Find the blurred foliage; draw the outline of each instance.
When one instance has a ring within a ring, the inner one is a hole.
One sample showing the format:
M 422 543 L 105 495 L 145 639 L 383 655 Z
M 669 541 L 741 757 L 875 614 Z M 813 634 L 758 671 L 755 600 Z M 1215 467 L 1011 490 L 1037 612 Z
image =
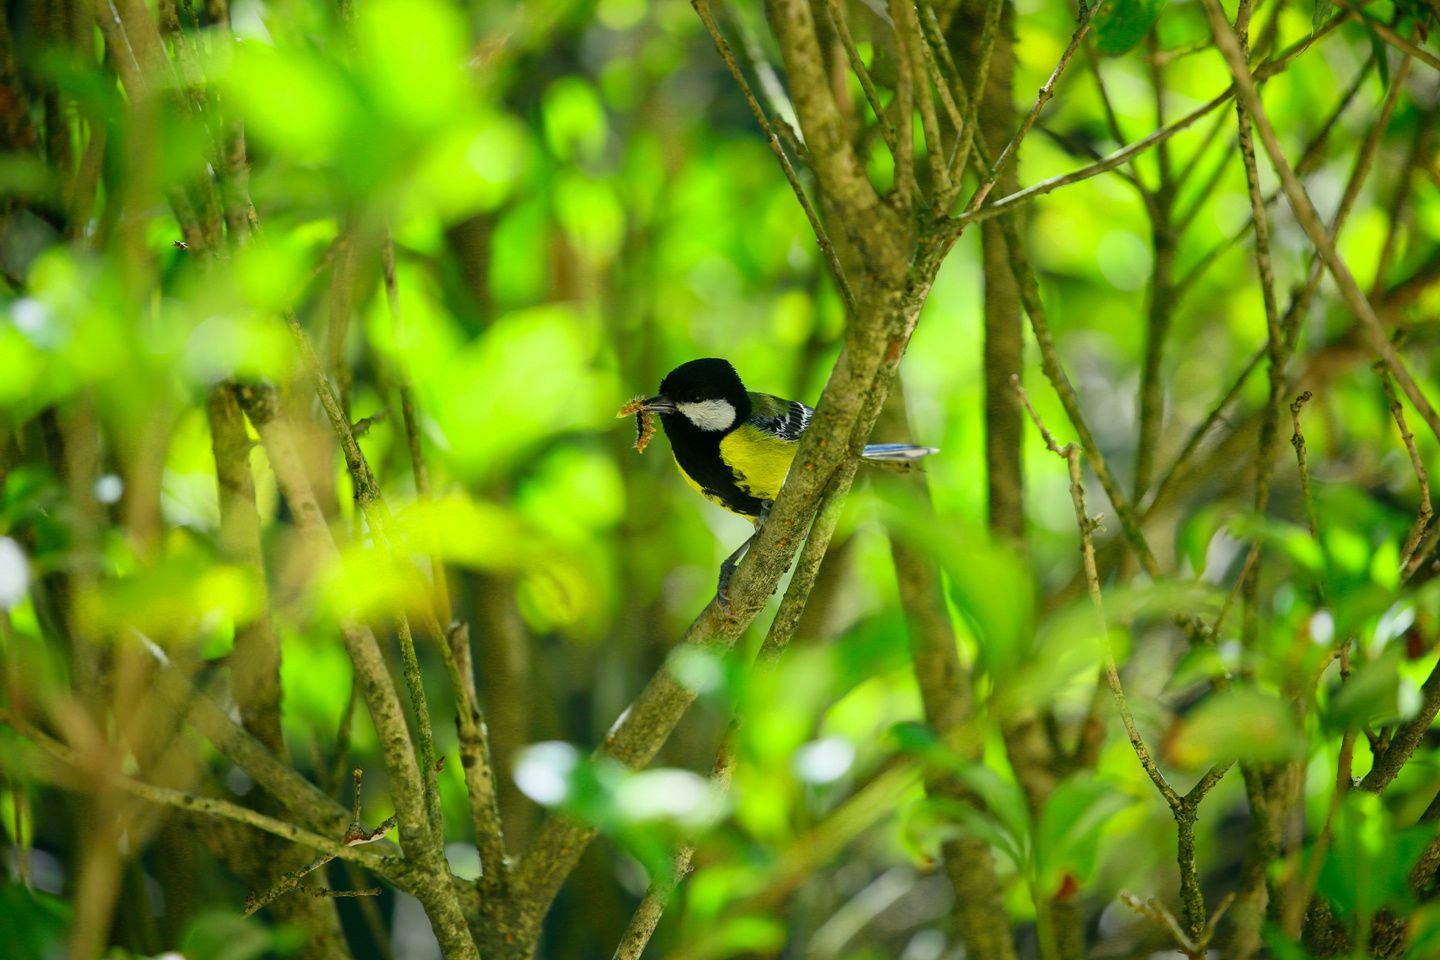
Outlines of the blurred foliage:
M 977 836 L 996 851 L 1010 916 L 1032 956 L 1037 904 L 1078 896 L 1107 951 L 1168 949 L 1167 933 L 1112 906 L 1121 888 L 1174 900 L 1173 825 L 1115 721 L 1091 769 L 1068 771 L 1036 809 L 1013 771 L 1001 728 L 1044 712 L 1061 740 L 1085 722 L 1108 651 L 1119 657 L 1140 729 L 1178 785 L 1228 760 L 1299 765 L 1305 794 L 1296 831 L 1322 859 L 1314 887 L 1354 944 L 1386 910 L 1412 917 L 1407 957 L 1436 956 L 1440 916 L 1410 871 L 1433 841 L 1440 752 L 1432 731 L 1383 796 L 1352 790 L 1330 811 L 1342 735 L 1354 735 L 1353 775 L 1370 770 L 1374 746 L 1420 710 L 1440 628 L 1440 580 L 1400 576 L 1400 550 L 1415 514 L 1415 476 L 1345 307 L 1326 285 L 1301 329 L 1294 384 L 1316 391 L 1303 417 L 1320 536 L 1310 535 L 1293 460 L 1282 441 L 1270 511 L 1253 515 L 1254 431 L 1267 386 L 1258 372 L 1147 525 L 1165 578 L 1136 577 L 1100 489 L 1093 489 L 1109 632 L 1094 626 L 1063 466 L 1027 432 L 1024 546 L 986 533 L 980 232 L 967 233 L 940 272 L 902 369 L 913 436 L 944 450 L 925 469 L 933 514 L 886 477 L 852 494 L 797 643 L 775 666 L 751 669 L 759 633 L 732 655 L 672 663 L 699 705 L 647 771 L 586 760 L 713 591 L 715 566 L 750 530 L 692 496 L 660 441 L 638 458 L 614 409 L 692 356 L 727 356 L 755 389 L 814 401 L 843 340 L 844 310 L 800 208 L 689 4 L 681 1 L 252 0 L 232 5 L 233 33 L 184 4 L 168 45 L 179 66 L 164 109 L 120 90 L 86 16 L 63 44 L 29 3 L 8 3 L 6 55 L 20 84 L 61 105 L 64 158 L 11 136 L 0 166 L 0 617 L 8 712 L 105 755 L 112 769 L 242 799 L 253 785 L 207 744 L 145 730 L 146 678 L 128 657 L 148 638 L 223 701 L 237 626 L 267 615 L 282 643 L 283 741 L 296 768 L 348 807 L 348 767 L 364 767 L 367 823 L 391 809 L 375 732 L 355 699 L 337 624 L 358 615 L 389 641 L 396 613 L 442 610 L 429 559 L 443 563 L 454 616 L 470 625 L 512 852 L 521 852 L 547 810 L 594 822 L 604 833 L 547 920 L 546 957 L 608 957 L 634 905 L 680 843 L 696 842 L 695 866 L 656 936 L 657 956 L 958 957 L 948 889 L 936 868 L 944 841 Z M 1427 272 L 1436 255 L 1435 72 L 1421 64 L 1399 81 L 1396 56 L 1359 17 L 1266 84 L 1264 100 L 1288 150 L 1301 151 L 1352 77 L 1364 76 L 1306 177 L 1328 213 L 1391 83 L 1407 84 L 1338 248 L 1377 296 Z M 1154 244 L 1144 204 L 1122 177 L 1100 175 L 1031 204 L 1024 224 L 1062 356 L 1113 471 L 1132 473 Z M 1152 184 L 1164 168 L 1195 170 L 1169 201 L 1188 218 L 1172 267 L 1191 281 L 1170 310 L 1157 463 L 1170 464 L 1265 339 L 1251 243 L 1228 243 L 1251 216 L 1228 105 L 1218 138 L 1205 120 L 1123 170 Z M 1114 0 L 1023 151 L 1022 183 L 1066 173 L 1155 129 L 1154 57 L 1162 56 L 1165 121 L 1224 90 L 1229 81 L 1196 2 Z M 145 816 L 119 804 L 105 814 L 129 826 L 111 956 L 281 957 L 302 946 L 293 929 L 238 916 L 246 888 L 206 852 L 178 863 Z M 61 787 L 94 788 L 100 774 L 53 775 L 7 729 L 0 741 L 5 884 L 0 887 L 0 956 L 57 957 L 69 933 L 87 841 L 84 811 Z M 264 576 L 224 544 L 207 397 L 229 380 L 275 383 L 341 551 L 329 560 L 306 548 L 252 427 Z M 942 569 L 946 611 L 974 680 L 975 722 L 960 745 L 925 728 L 888 538 L 894 535 Z M 394 513 L 394 551 L 376 550 L 281 315 L 287 310 L 321 347 Z M 243 127 L 257 228 L 248 243 L 202 251 L 175 209 L 201 183 L 239 189 L 209 158 Z M 1210 902 L 1237 883 L 1247 802 L 1237 771 L 1208 800 L 1196 844 Z M 1043 85 L 1075 25 L 1069 6 L 1021 0 L 1014 5 L 1015 91 Z M 472 840 L 444 664 L 422 643 L 451 845 Z M 1426 283 L 1385 308 L 1425 389 L 1440 381 L 1440 288 Z M 1283 204 L 1272 207 L 1276 289 L 1303 284 L 1313 251 Z M 1273 51 L 1311 34 L 1331 4 L 1259 3 Z M 372 905 L 396 943 L 429 957 L 423 917 L 388 892 Z M 751 57 L 779 62 L 759 11 L 737 1 L 724 17 Z M 1365 13 L 1425 46 L 1431 7 L 1374 2 Z M 411 387 L 433 496 L 416 493 L 400 388 Z M 1061 440 L 1073 433 L 1026 343 L 1033 402 Z M 705 776 L 732 712 L 738 716 L 733 784 L 723 791 Z M 1262 544 L 1254 625 L 1232 595 L 1251 543 Z M 865 54 L 890 71 L 871 4 L 850 4 Z M 340 912 L 356 957 L 378 956 L 362 907 Z M 977 803 L 927 796 L 921 780 L 937 771 L 960 779 Z M 393 232 L 399 316 L 388 309 L 380 251 Z M 1423 462 L 1440 466 L 1440 447 L 1406 403 Z M 1223 625 L 1201 644 L 1186 643 L 1187 618 Z M 1275 956 L 1309 955 L 1274 930 Z M 879 149 L 871 175 L 883 187 L 893 174 Z M 183 108 L 199 95 L 219 114 Z

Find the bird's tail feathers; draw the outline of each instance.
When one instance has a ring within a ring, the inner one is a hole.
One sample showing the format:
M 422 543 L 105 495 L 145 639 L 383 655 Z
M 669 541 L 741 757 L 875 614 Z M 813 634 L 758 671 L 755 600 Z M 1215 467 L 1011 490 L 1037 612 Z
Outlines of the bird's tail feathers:
M 862 454 L 863 459 L 870 461 L 885 462 L 906 462 L 915 461 L 939 452 L 939 448 L 903 443 L 881 443 L 865 445 Z

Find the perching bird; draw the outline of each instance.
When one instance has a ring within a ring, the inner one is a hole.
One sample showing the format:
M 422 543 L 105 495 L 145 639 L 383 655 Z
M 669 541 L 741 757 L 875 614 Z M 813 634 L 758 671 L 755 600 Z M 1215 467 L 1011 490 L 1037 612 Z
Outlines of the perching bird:
M 717 595 L 724 607 L 728 582 L 738 562 L 749 549 L 785 479 L 800 440 L 815 411 L 801 402 L 747 390 L 733 366 L 723 358 L 694 359 L 675 368 L 662 380 L 659 394 L 642 401 L 641 410 L 658 414 L 682 475 L 696 491 L 717 505 L 754 521 L 757 531 L 722 564 Z M 937 452 L 937 448 L 895 443 L 866 445 L 861 456 L 870 461 L 912 461 Z

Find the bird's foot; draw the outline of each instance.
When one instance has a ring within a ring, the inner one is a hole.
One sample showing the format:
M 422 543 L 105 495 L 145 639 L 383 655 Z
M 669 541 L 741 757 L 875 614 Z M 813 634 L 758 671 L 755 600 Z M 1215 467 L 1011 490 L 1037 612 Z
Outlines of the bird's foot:
M 731 611 L 728 593 L 730 582 L 737 564 L 734 559 L 727 559 L 721 566 L 714 600 L 723 614 L 728 617 Z

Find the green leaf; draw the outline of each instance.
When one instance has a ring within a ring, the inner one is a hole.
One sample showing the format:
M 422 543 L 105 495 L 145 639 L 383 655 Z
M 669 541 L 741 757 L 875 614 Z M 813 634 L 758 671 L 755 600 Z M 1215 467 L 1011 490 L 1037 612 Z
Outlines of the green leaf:
M 1331 847 L 1321 868 L 1317 890 L 1330 901 L 1352 930 L 1363 929 L 1376 912 L 1385 907 L 1402 908 L 1413 900 L 1407 879 L 1410 870 L 1435 833 L 1434 825 L 1398 830 L 1392 815 L 1378 795 L 1356 789 L 1346 794 L 1333 824 Z
M 1398 646 L 1390 646 L 1378 657 L 1360 666 L 1340 685 L 1323 716 L 1327 728 L 1336 731 L 1382 725 L 1404 719 L 1406 701 L 1400 667 L 1404 651 Z
M 1241 515 L 1230 520 L 1229 527 L 1236 536 L 1241 538 L 1256 537 L 1267 546 L 1279 548 L 1290 560 L 1303 570 L 1318 576 L 1323 576 L 1326 566 L 1325 553 L 1306 528 L 1293 524 L 1253 515 Z
M 1237 687 L 1210 697 L 1197 709 L 1179 723 L 1177 732 L 1170 738 L 1169 758 L 1178 766 L 1192 769 L 1232 760 L 1276 761 L 1295 757 L 1303 753 L 1306 742 L 1293 709 L 1276 696 L 1251 688 Z
M 1000 819 L 965 802 L 944 797 L 932 797 L 919 800 L 907 807 L 902 818 L 901 833 L 902 843 L 917 863 L 932 864 L 940 858 L 940 848 L 944 842 L 963 836 L 971 836 L 983 841 L 1006 858 L 1019 871 L 1027 868 L 1025 836 L 1016 836 Z
M 191 921 L 183 941 L 184 952 L 190 956 L 201 956 L 218 960 L 257 960 L 261 957 L 290 954 L 303 940 L 303 934 L 291 927 L 271 928 L 257 919 L 248 919 L 221 909 L 202 912 Z
M 1031 660 L 1034 637 L 1032 580 L 1021 557 L 1009 546 L 991 541 L 986 531 L 950 522 L 939 523 L 908 501 L 898 498 L 888 502 L 884 520 L 895 532 L 920 549 L 936 557 L 949 578 L 950 597 L 977 640 L 979 668 L 1000 685 L 1026 667 Z
M 1210 544 L 1232 510 L 1222 504 L 1209 504 L 1187 517 L 1181 525 L 1176 538 L 1176 546 L 1179 558 L 1188 559 L 1194 574 L 1198 577 L 1204 573 Z
M 1230 668 L 1221 652 L 1214 645 L 1202 644 L 1190 648 L 1182 655 L 1165 687 L 1170 691 L 1182 690 L 1202 680 L 1213 680 L 1227 674 Z
M 1094 28 L 1097 49 L 1103 54 L 1112 55 L 1123 54 L 1137 45 L 1144 37 L 1155 23 L 1166 4 L 1166 0 L 1109 0 L 1094 16 Z
M 957 778 L 978 795 L 989 812 L 1006 832 L 1015 839 L 1017 847 L 1021 850 L 1029 849 L 1032 831 L 1028 804 L 1023 792 L 1017 784 L 1003 779 L 987 767 L 977 763 L 970 764 L 957 772 Z
M 1133 798 L 1123 793 L 1111 784 L 1087 772 L 1076 775 L 1057 786 L 1045 803 L 1036 829 L 1035 852 L 1042 888 L 1053 893 L 1065 874 L 1073 874 L 1081 884 L 1085 884 L 1094 872 L 1101 835 L 1113 816 L 1134 802 Z
M 1333 10 L 1334 5 L 1333 0 L 1315 0 L 1312 22 L 1312 33 L 1319 30 L 1329 18 Z
M 547 144 L 557 155 L 592 161 L 599 157 L 605 146 L 607 131 L 607 122 L 604 109 L 593 87 L 583 79 L 574 76 L 560 78 L 545 91 L 543 98 L 544 131 Z
M 30 890 L 18 882 L 9 882 L 0 887 L 0 916 L 5 919 L 0 925 L 0 955 L 19 958 L 63 956 L 72 909 L 70 905 L 59 899 L 39 891 Z

